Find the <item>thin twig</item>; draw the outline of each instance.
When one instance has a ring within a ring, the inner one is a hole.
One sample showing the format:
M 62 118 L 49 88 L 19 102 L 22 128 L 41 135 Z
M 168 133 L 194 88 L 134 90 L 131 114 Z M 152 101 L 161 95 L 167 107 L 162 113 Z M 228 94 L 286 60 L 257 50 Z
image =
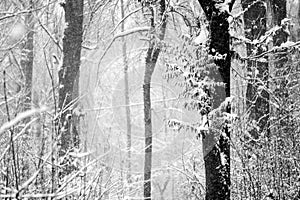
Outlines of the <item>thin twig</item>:
M 244 60 L 249 60 L 256 59 L 260 58 L 271 53 L 275 53 L 277 51 L 284 51 L 286 49 L 295 47 L 300 45 L 300 41 L 293 43 L 290 45 L 282 47 L 282 46 L 277 47 L 273 47 L 273 48 L 267 51 L 255 56 L 248 57 L 242 58 L 244 57 L 240 58 Z
M 136 27 L 138 28 L 133 28 L 129 30 L 122 32 L 114 36 L 114 37 L 109 44 L 100 58 L 98 65 L 97 74 L 97 78 L 99 74 L 99 68 L 101 67 L 99 67 L 102 60 L 114 42 L 115 40 L 121 37 L 124 37 L 131 34 L 139 32 L 148 31 L 150 30 L 150 27 Z
M 52 131 L 51 138 L 52 145 L 51 162 L 51 191 L 54 192 L 55 188 L 55 176 L 56 172 L 55 159 L 55 154 L 54 150 L 56 146 L 56 144 L 55 139 L 58 134 L 57 123 L 56 123 L 54 118 L 52 115 L 52 121 L 51 119 L 52 125 L 52 127 L 54 131 Z M 53 99 L 54 109 L 54 116 L 56 116 L 57 112 L 57 103 L 55 91 L 55 84 L 53 76 L 53 74 L 52 74 L 48 63 L 45 49 L 47 44 L 45 44 L 43 48 L 44 57 L 47 69 L 51 82 Z M 52 64 L 53 66 L 53 63 Z
M 36 121 L 36 118 L 33 119 L 25 125 L 25 126 L 17 135 L 13 137 L 13 141 L 17 140 L 21 135 L 25 133 L 25 132 L 32 123 Z M 9 150 L 10 146 L 8 146 L 5 148 L 4 149 L 1 156 L 0 157 L 0 161 L 3 159 L 7 151 Z
M 121 19 L 111 32 L 110 35 L 112 35 L 119 26 L 124 21 L 130 16 L 135 13 L 141 10 L 142 10 L 143 7 L 141 7 L 137 9 L 132 11 L 132 12 L 129 13 Z
M 13 160 L 13 166 L 14 170 L 15 178 L 16 189 L 18 190 L 19 185 L 18 181 L 17 168 L 16 158 L 14 145 L 13 136 L 13 131 L 11 127 L 9 127 L 10 135 L 10 141 L 12 154 Z M 6 78 L 6 72 L 4 69 L 3 74 L 3 83 L 4 97 L 6 108 L 8 123 L 10 123 L 10 116 L 8 103 L 7 99 L 7 95 Z
M 51 39 L 57 46 L 62 53 L 63 49 L 59 43 L 59 41 L 55 39 L 48 29 L 44 26 L 40 20 L 40 19 L 37 18 L 39 23 L 39 24 L 42 28 L 47 34 Z
M 33 9 L 29 9 L 17 12 L 10 13 L 0 18 L 0 21 L 10 18 L 15 17 L 19 15 L 31 13 L 35 11 L 42 10 L 40 9 L 46 8 L 51 4 L 56 3 L 56 1 L 52 1 L 54 2 L 50 2 L 46 5 L 42 6 L 38 8 Z

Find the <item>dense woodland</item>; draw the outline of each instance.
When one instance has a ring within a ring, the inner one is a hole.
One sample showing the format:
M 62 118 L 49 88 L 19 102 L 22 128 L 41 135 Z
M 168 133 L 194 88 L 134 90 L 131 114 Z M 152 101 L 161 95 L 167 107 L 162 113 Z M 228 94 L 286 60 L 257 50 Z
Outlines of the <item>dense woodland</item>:
M 132 200 L 300 200 L 300 1 L 298 0 L 73 0 L 0 0 L 0 199 L 22 199 Z

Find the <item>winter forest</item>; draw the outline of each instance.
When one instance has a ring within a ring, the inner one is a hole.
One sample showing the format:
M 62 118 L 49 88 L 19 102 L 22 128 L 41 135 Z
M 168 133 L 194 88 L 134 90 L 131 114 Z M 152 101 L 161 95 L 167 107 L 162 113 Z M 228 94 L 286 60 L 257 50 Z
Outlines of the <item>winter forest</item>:
M 300 0 L 0 0 L 0 199 L 41 200 L 218 200 L 300 200 Z

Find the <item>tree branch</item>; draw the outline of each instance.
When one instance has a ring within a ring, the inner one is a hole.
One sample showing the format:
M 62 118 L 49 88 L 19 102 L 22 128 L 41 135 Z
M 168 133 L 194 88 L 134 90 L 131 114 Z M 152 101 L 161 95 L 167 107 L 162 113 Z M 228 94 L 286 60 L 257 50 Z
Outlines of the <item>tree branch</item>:
M 133 12 L 128 13 L 125 17 L 121 19 L 111 32 L 110 34 L 113 34 L 114 32 L 122 22 L 126 20 L 128 17 L 137 12 L 141 10 L 142 10 L 143 7 L 141 7 L 137 9 L 132 11 Z
M 56 3 L 56 1 L 52 1 L 54 2 L 50 2 L 46 5 L 42 6 L 38 8 L 32 9 L 28 9 L 21 11 L 8 14 L 0 18 L 0 21 L 10 18 L 15 17 L 19 15 L 31 13 L 34 11 L 37 11 L 47 7 L 51 4 Z
M 57 46 L 62 53 L 63 49 L 59 43 L 49 31 L 41 22 L 39 18 L 38 20 L 39 24 L 42 28 L 47 34 L 51 39 Z
M 97 74 L 97 78 L 99 74 L 99 67 L 102 60 L 114 42 L 115 40 L 121 37 L 124 37 L 131 34 L 139 32 L 148 31 L 150 30 L 150 27 L 136 27 L 138 28 L 134 28 L 120 33 L 114 36 L 114 37 L 109 44 L 100 58 L 98 65 Z

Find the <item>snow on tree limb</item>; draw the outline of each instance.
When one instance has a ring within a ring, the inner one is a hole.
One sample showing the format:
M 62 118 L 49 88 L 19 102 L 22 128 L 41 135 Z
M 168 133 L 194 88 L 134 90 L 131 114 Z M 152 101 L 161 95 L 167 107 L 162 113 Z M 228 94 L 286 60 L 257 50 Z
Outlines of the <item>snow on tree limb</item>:
M 146 31 L 149 31 L 150 29 L 151 28 L 147 26 L 145 27 L 139 27 L 133 28 L 129 30 L 127 30 L 123 32 L 116 34 L 107 47 L 101 57 L 98 64 L 98 68 L 99 70 L 99 66 L 102 60 L 114 42 L 115 40 L 121 37 L 124 37 L 134 33 Z M 99 71 L 98 69 L 97 72 L 97 76 L 98 78 Z
M 288 42 L 281 44 L 281 46 L 277 47 L 273 47 L 273 48 L 258 55 L 249 57 L 243 57 L 240 59 L 247 60 L 251 60 L 260 58 L 267 55 L 271 53 L 275 53 L 283 50 L 295 47 L 300 46 L 300 41 L 296 42 L 292 42 L 288 41 Z
M 43 163 L 37 171 L 26 181 L 21 185 L 21 187 L 18 192 L 20 192 L 24 190 L 29 187 L 30 184 L 35 180 L 36 180 L 37 177 L 42 169 L 42 168 L 46 163 L 48 159 L 49 159 L 52 154 L 52 152 L 50 152 L 46 157 L 46 158 Z
M 17 140 L 22 134 L 24 134 L 27 129 L 31 124 L 37 120 L 37 118 L 35 118 L 33 119 L 25 125 L 25 126 L 17 135 L 13 137 L 13 141 Z M 1 156 L 0 157 L 0 161 L 3 159 L 7 151 L 9 150 L 10 146 L 11 145 L 7 145 L 7 146 L 3 151 Z
M 242 17 L 244 13 L 245 13 L 253 6 L 257 3 L 263 3 L 263 1 L 261 0 L 257 0 L 253 2 L 249 5 L 248 6 L 248 7 L 235 15 L 232 17 L 237 18 Z
M 48 109 L 45 107 L 41 107 L 43 108 L 29 110 L 19 114 L 12 120 L 8 122 L 3 124 L 0 128 L 0 134 L 1 134 L 8 129 L 15 125 L 19 122 L 26 118 L 27 118 L 36 114 L 36 113 L 40 113 L 45 111 Z
M 143 9 L 143 7 L 139 7 L 141 8 L 138 8 L 132 11 L 125 16 L 123 17 L 125 18 L 121 19 L 111 32 L 111 34 L 113 34 L 117 28 L 118 28 L 120 24 L 124 22 L 128 17 L 137 12 Z

